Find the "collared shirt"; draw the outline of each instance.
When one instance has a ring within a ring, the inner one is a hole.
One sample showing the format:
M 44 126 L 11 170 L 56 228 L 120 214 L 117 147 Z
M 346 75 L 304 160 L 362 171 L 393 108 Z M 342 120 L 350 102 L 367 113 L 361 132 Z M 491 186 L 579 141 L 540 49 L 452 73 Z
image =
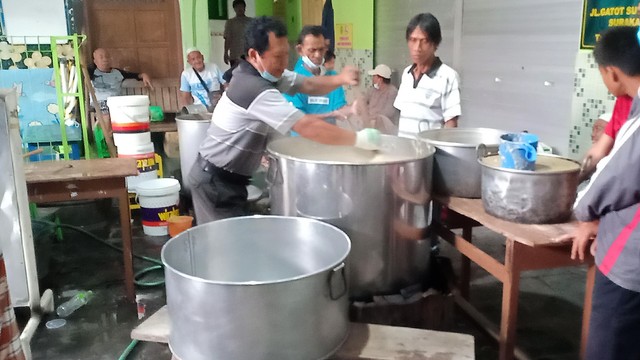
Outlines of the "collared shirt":
M 640 175 L 640 100 L 637 96 L 633 101 L 628 118 L 619 130 L 612 149 L 608 156 L 598 162 L 596 170 L 587 187 L 579 193 L 574 205 L 574 213 L 577 220 L 585 222 L 599 219 L 595 260 L 597 266 L 606 277 L 619 286 L 632 291 L 640 292 L 640 222 L 640 205 L 638 195 L 640 191 L 640 183 L 636 180 Z
M 285 98 L 291 102 L 296 108 L 307 114 L 324 114 L 341 108 L 346 105 L 345 93 L 343 87 L 339 87 L 329 93 L 324 95 L 315 96 L 299 93 L 292 95 L 285 95 Z M 298 60 L 294 68 L 294 72 L 306 76 L 314 76 L 304 65 L 301 59 Z M 334 70 L 330 70 L 320 74 L 322 75 L 338 75 Z M 336 122 L 335 118 L 326 118 L 325 120 L 330 123 L 335 124 Z
M 231 60 L 236 60 L 240 58 L 240 56 L 244 54 L 245 48 L 245 30 L 247 25 L 251 20 L 252 18 L 246 16 L 240 17 L 237 16 L 226 21 L 223 38 L 229 42 L 229 50 L 230 54 L 229 56 Z
M 304 113 L 297 109 L 284 98 L 281 92 L 295 93 L 301 86 L 304 77 L 286 69 L 281 79 L 277 84 L 265 80 L 251 64 L 242 60 L 233 72 L 233 76 L 228 88 L 222 96 L 214 110 L 211 124 L 207 132 L 207 136 L 201 145 L 199 151 L 202 157 L 217 166 L 231 172 L 242 175 L 251 176 L 259 166 L 261 158 L 266 148 L 268 138 L 272 129 L 283 135 L 287 133 L 295 123 L 303 117 Z
M 209 95 L 195 73 L 194 68 L 189 68 L 182 71 L 181 78 L 180 91 L 186 92 L 190 92 L 194 100 L 194 104 L 202 104 L 206 106 L 210 105 Z M 212 92 L 221 90 L 221 85 L 225 83 L 223 77 L 223 73 L 216 64 L 209 63 L 205 65 L 203 70 L 199 72 L 200 76 L 207 86 L 208 90 Z
M 399 90 L 394 105 L 400 111 L 399 130 L 399 136 L 413 137 L 421 131 L 442 128 L 445 122 L 461 114 L 458 73 L 436 57 L 434 62 L 428 72 L 421 74 L 416 80 L 413 75 L 413 70 L 418 65 L 414 64 L 404 69 Z

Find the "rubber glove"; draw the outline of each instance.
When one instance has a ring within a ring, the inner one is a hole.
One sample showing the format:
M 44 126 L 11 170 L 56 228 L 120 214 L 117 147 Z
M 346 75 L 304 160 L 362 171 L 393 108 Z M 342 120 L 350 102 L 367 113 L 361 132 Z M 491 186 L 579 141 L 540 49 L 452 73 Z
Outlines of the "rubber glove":
M 380 149 L 381 141 L 381 133 L 379 130 L 371 128 L 366 128 L 361 130 L 356 133 L 356 140 L 354 146 L 360 148 L 367 150 L 376 150 Z

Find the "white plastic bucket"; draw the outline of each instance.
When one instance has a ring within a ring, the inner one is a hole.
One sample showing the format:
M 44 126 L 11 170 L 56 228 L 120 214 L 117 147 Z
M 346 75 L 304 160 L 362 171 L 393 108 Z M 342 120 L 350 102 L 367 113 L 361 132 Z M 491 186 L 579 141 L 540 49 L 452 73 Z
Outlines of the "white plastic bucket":
M 133 95 L 129 96 L 116 96 L 107 98 L 113 133 L 136 133 L 149 131 L 150 121 L 149 106 L 150 102 L 148 96 L 144 95 Z
M 158 165 L 155 160 L 155 153 L 153 143 L 147 143 L 147 144 L 123 146 L 117 146 L 118 158 L 131 158 L 135 159 L 138 172 L 138 176 L 130 176 L 126 178 L 126 182 L 129 192 L 136 192 L 135 187 L 141 182 L 158 178 Z
M 136 133 L 118 133 L 114 132 L 113 135 L 114 143 L 116 147 L 127 146 L 137 146 L 147 144 L 151 142 L 151 133 L 148 131 L 144 132 Z
M 168 235 L 168 224 L 167 220 L 174 215 L 179 215 L 179 195 L 180 185 L 177 179 L 161 178 L 142 182 L 136 185 L 136 190 L 141 210 L 143 230 L 146 235 L 155 236 L 159 236 Z

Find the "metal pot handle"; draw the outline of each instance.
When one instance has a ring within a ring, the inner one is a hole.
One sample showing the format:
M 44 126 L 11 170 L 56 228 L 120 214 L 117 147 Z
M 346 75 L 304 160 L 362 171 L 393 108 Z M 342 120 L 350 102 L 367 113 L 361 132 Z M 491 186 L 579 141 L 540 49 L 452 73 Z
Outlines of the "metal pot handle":
M 488 155 L 488 150 L 485 144 L 481 143 L 482 144 L 478 144 L 476 148 L 477 159 L 479 160 L 487 156 Z
M 269 161 L 269 165 L 265 179 L 265 182 L 270 186 L 274 185 L 276 182 L 278 171 L 279 164 L 278 163 L 278 159 L 270 154 L 265 155 Z
M 338 300 L 347 293 L 347 283 L 345 271 L 345 263 L 342 263 L 336 267 L 330 272 L 328 280 L 329 293 L 331 300 Z M 338 295 L 335 294 L 334 289 L 334 275 L 339 272 L 340 279 L 339 285 L 342 285 Z

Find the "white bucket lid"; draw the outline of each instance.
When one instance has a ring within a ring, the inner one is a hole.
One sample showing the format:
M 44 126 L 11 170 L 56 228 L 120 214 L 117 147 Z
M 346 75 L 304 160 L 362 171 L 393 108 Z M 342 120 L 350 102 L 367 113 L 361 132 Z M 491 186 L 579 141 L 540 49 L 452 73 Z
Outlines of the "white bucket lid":
M 140 183 L 135 186 L 135 190 L 139 196 L 164 196 L 173 193 L 178 192 L 181 188 L 178 180 L 170 178 L 162 178 L 160 179 L 156 179 L 145 181 Z
M 150 102 L 148 95 L 128 95 L 126 96 L 112 96 L 107 98 L 107 105 L 110 107 L 115 106 L 113 107 L 128 106 L 149 106 Z
M 132 144 L 126 143 L 128 144 L 121 144 L 117 145 L 117 150 L 118 154 L 127 155 L 133 155 L 153 153 L 155 152 L 154 146 L 152 142 L 147 143 L 137 144 L 134 143 Z

